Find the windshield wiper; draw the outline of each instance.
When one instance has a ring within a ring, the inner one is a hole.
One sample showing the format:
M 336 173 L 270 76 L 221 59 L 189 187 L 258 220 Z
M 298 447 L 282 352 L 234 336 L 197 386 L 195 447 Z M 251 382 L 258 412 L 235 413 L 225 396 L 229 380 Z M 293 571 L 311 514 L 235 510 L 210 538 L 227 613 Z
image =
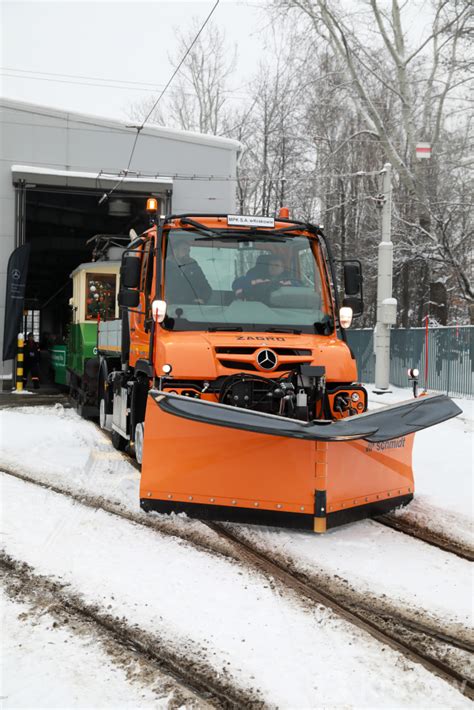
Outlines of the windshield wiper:
M 209 332 L 225 331 L 232 332 L 241 332 L 243 331 L 243 327 L 239 326 L 211 326 L 206 330 Z
M 272 327 L 268 328 L 265 328 L 265 332 L 285 333 L 289 333 L 296 334 L 298 335 L 302 333 L 302 329 L 289 328 Z

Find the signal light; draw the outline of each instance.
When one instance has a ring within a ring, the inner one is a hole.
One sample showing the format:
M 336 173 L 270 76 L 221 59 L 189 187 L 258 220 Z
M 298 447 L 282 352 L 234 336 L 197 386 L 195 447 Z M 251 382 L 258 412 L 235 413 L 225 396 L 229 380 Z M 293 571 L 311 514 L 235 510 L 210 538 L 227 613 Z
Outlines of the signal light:
M 158 208 L 158 202 L 157 198 L 151 197 L 147 199 L 146 207 L 146 211 L 149 212 L 157 212 Z
M 411 379 L 417 379 L 419 376 L 419 370 L 416 368 L 409 368 L 408 371 L 408 377 Z

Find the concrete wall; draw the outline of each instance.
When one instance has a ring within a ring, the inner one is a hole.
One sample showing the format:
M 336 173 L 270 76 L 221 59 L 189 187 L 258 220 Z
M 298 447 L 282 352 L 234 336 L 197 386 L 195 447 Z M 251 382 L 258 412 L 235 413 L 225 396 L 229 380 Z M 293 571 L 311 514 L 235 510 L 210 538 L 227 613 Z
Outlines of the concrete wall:
M 15 164 L 71 171 L 118 173 L 127 167 L 136 131 L 119 122 L 66 112 L 26 103 L 3 99 L 0 102 L 0 352 L 2 347 L 4 319 L 7 262 L 14 247 L 15 221 L 15 193 L 12 183 L 11 166 Z M 162 128 L 144 128 L 139 138 L 130 170 L 173 178 L 172 212 L 235 212 L 235 178 L 238 154 L 240 146 L 236 141 Z M 11 362 L 4 366 L 0 359 L 0 377 L 11 373 Z M 192 179 L 192 176 L 208 176 L 214 179 Z

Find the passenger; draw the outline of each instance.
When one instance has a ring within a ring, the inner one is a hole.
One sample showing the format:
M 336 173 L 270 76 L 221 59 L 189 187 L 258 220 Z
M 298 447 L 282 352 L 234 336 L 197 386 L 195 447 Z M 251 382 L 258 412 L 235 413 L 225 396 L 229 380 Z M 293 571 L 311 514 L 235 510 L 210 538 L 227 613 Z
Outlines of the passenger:
M 269 279 L 272 283 L 276 284 L 278 288 L 286 286 L 300 286 L 302 285 L 300 281 L 292 277 L 290 272 L 285 269 L 283 260 L 278 257 L 271 257 L 268 264 L 268 271 Z
M 166 299 L 172 303 L 197 303 L 202 304 L 208 301 L 212 291 L 205 275 L 197 261 L 190 256 L 190 243 L 185 240 L 177 240 L 176 243 L 170 242 L 172 256 L 167 256 L 165 277 L 166 289 Z
M 279 288 L 287 286 L 301 286 L 301 282 L 293 278 L 289 272 L 285 269 L 283 260 L 278 256 L 260 255 L 257 259 L 255 266 L 244 276 L 237 278 L 233 284 L 233 289 L 237 298 L 247 300 L 265 300 L 271 292 Z
M 246 291 L 251 288 L 260 284 L 269 282 L 268 273 L 268 259 L 270 258 L 268 254 L 260 254 L 257 258 L 254 267 L 250 268 L 245 276 L 241 276 L 235 279 L 232 285 L 232 288 L 235 294 L 238 299 L 243 299 Z
M 24 345 L 23 377 L 24 386 L 26 389 L 29 372 L 30 373 L 34 389 L 39 389 L 40 384 L 39 381 L 39 373 L 40 351 L 39 345 L 35 342 L 33 333 L 29 332 L 27 336 L 27 339 Z

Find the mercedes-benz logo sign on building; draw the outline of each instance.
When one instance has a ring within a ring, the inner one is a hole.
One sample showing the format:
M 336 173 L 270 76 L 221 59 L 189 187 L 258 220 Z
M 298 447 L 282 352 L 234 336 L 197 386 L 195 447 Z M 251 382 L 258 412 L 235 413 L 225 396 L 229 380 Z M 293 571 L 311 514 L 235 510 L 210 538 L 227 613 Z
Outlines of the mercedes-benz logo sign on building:
M 261 349 L 257 354 L 256 358 L 257 364 L 261 370 L 273 370 L 277 366 L 278 362 L 277 356 L 274 351 L 267 349 Z

